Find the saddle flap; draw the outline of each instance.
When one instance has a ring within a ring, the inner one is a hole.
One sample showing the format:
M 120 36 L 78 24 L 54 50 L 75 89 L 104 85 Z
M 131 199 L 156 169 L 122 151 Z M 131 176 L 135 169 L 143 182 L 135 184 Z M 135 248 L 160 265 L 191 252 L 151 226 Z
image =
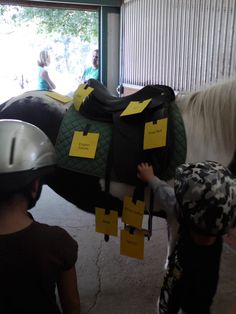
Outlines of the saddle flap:
M 151 163 L 153 166 L 156 174 L 160 174 L 160 168 L 162 167 L 166 168 L 170 157 L 169 151 L 171 146 L 171 139 L 168 124 L 167 131 L 167 144 L 165 147 L 143 150 L 144 132 L 145 122 L 155 122 L 158 120 L 168 117 L 168 104 L 160 105 L 156 108 L 146 109 L 140 114 L 121 117 L 119 112 L 113 114 L 113 120 L 114 124 L 113 137 L 114 144 L 113 149 L 113 164 L 117 178 L 122 181 L 136 186 L 137 180 L 137 166 L 140 162 L 145 161 Z

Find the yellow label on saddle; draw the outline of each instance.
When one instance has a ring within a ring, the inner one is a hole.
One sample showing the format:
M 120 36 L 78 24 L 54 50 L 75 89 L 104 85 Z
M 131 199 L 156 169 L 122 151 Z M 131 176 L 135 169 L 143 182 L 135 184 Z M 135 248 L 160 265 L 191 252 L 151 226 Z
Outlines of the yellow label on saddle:
M 144 150 L 167 146 L 166 145 L 167 134 L 167 130 L 168 118 L 159 119 L 156 123 L 150 122 L 145 123 L 144 134 L 144 139 L 143 148 Z
M 97 232 L 113 236 L 117 236 L 118 232 L 118 213 L 116 212 L 111 210 L 109 214 L 106 215 L 105 213 L 105 209 L 101 208 L 96 208 L 96 232 Z
M 135 229 L 132 235 L 129 231 L 130 230 L 123 229 L 125 230 L 121 230 L 120 250 L 120 254 L 123 255 L 139 259 L 144 259 L 144 234 L 142 230 Z
M 136 204 L 133 202 L 131 197 L 126 196 L 124 199 L 123 206 L 122 217 L 122 221 L 126 224 L 133 226 L 140 229 L 142 228 L 143 217 L 144 213 L 145 203 L 141 201 L 137 200 Z
M 74 106 L 77 111 L 79 110 L 81 105 L 83 102 L 84 98 L 90 94 L 94 89 L 94 88 L 87 86 L 86 88 L 86 84 L 80 84 L 76 91 L 75 91 L 73 99 L 74 101 Z
M 126 108 L 121 114 L 120 116 L 124 116 L 131 115 L 135 114 L 140 113 L 144 110 L 151 101 L 153 99 L 148 99 L 140 102 L 138 101 L 131 101 Z
M 89 158 L 94 159 L 96 154 L 97 146 L 99 137 L 99 133 L 87 133 L 86 135 L 81 131 L 75 131 L 73 137 L 69 153 L 69 156 L 78 157 Z
M 65 96 L 55 92 L 46 92 L 45 95 L 49 96 L 51 98 L 59 101 L 63 103 L 64 104 L 68 103 L 68 102 L 72 101 L 72 98 L 68 96 Z

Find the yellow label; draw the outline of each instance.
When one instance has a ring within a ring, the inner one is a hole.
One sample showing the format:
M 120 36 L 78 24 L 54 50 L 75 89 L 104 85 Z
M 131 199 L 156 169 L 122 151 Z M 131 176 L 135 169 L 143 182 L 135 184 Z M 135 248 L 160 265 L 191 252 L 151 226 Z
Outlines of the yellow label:
M 95 88 L 89 87 L 85 88 L 86 84 L 80 84 L 76 91 L 75 91 L 73 99 L 74 101 L 74 106 L 77 111 L 78 111 L 85 97 L 89 95 L 94 89 Z
M 126 196 L 124 199 L 122 215 L 122 221 L 126 224 L 133 226 L 140 229 L 142 228 L 143 217 L 144 213 L 145 203 L 141 201 L 138 200 L 135 205 L 135 202 L 134 204 L 131 197 Z
M 109 214 L 107 216 L 105 213 L 105 209 L 101 208 L 96 208 L 96 232 L 97 232 L 113 236 L 117 236 L 118 232 L 118 213 L 114 211 L 111 210 Z
M 99 137 L 99 133 L 89 133 L 85 136 L 82 131 L 75 131 L 73 137 L 72 142 L 69 153 L 69 156 L 77 157 L 81 157 L 94 159 L 95 158 L 98 141 Z
M 121 230 L 120 250 L 120 254 L 123 255 L 139 259 L 144 259 L 144 233 L 140 230 L 135 229 L 134 234 L 130 234 L 129 230 L 123 229 L 125 230 Z
M 144 139 L 143 148 L 144 150 L 166 146 L 167 130 L 167 128 L 168 118 L 164 118 L 159 120 L 158 120 L 156 124 L 153 124 L 153 122 L 149 122 L 145 124 L 144 135 Z
M 151 101 L 153 99 L 148 99 L 141 102 L 137 101 L 131 101 L 126 108 L 121 114 L 121 116 L 124 116 L 136 114 L 142 112 L 147 106 Z
M 64 104 L 65 104 L 73 100 L 72 98 L 68 96 L 64 96 L 58 93 L 54 92 L 46 92 L 45 95 L 49 96 L 51 98 L 59 101 L 63 103 Z

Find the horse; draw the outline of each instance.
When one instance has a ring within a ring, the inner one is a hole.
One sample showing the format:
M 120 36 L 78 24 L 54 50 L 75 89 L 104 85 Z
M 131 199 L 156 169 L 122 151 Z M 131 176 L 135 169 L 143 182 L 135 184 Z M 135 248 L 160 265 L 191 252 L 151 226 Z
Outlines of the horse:
M 167 92 L 170 97 L 169 101 L 174 102 L 178 108 L 183 121 L 186 137 L 187 149 L 185 161 L 192 162 L 207 160 L 213 160 L 231 168 L 236 174 L 235 159 L 236 143 L 235 139 L 236 129 L 236 80 L 228 80 L 188 93 L 180 93 L 175 97 L 170 87 L 162 86 L 162 92 L 158 89 L 158 98 Z M 133 196 L 135 189 L 131 182 L 110 181 L 108 194 L 106 188 L 106 179 L 67 169 L 57 165 L 55 172 L 45 182 L 58 194 L 81 209 L 91 213 L 95 213 L 95 207 L 110 208 L 117 211 L 121 216 L 123 207 L 124 196 Z M 60 101 L 50 97 L 43 91 L 29 91 L 12 98 L 0 105 L 0 119 L 16 119 L 28 122 L 38 126 L 48 137 L 55 146 L 57 138 L 63 119 L 68 111 L 73 105 L 73 99 L 64 106 Z M 124 108 L 130 101 L 150 98 L 155 99 L 156 89 L 151 86 L 145 87 L 132 95 L 126 96 L 120 98 L 112 95 L 99 81 L 89 80 L 87 85 L 93 87 L 94 98 L 89 110 L 95 111 L 92 116 L 100 117 L 104 117 L 104 112 L 109 116 L 111 108 Z M 173 247 L 177 235 L 178 223 L 175 213 L 164 212 L 169 227 L 170 241 Z M 159 207 L 153 205 L 153 215 L 163 217 Z M 97 96 L 103 107 L 102 112 L 95 102 Z M 172 180 L 168 177 L 170 184 Z

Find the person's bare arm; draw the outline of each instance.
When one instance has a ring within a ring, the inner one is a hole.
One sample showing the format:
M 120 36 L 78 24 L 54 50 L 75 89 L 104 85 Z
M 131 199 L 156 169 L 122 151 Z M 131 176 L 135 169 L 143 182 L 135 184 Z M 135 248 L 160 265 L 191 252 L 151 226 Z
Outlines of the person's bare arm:
M 55 89 L 56 87 L 56 86 L 52 81 L 49 76 L 47 71 L 45 69 L 42 73 L 42 77 L 48 84 L 50 89 Z
M 58 292 L 63 312 L 63 314 L 80 314 L 80 299 L 77 284 L 77 278 L 76 273 L 75 266 L 70 269 L 62 273 L 57 283 Z

